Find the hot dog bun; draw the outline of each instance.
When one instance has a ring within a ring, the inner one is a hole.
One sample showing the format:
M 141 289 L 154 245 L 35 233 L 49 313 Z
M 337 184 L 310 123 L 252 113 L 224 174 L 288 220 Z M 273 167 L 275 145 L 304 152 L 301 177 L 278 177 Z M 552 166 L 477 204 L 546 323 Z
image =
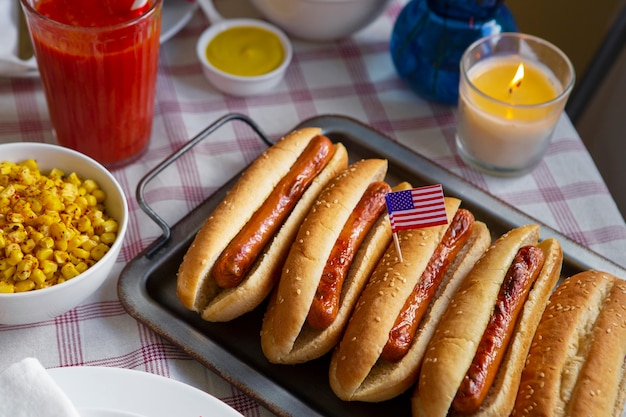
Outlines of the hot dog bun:
M 427 416 L 431 417 L 456 415 L 451 406 L 461 382 L 474 358 L 479 343 L 487 326 L 505 275 L 520 248 L 529 245 L 537 245 L 541 228 L 537 225 L 526 225 L 509 231 L 494 242 L 461 284 L 444 314 L 427 348 L 418 380 L 412 398 L 412 412 L 414 416 Z M 553 239 L 548 239 L 538 245 L 544 255 L 544 264 L 523 306 L 515 326 L 509 345 L 492 386 L 484 402 L 472 416 L 504 416 L 511 412 L 525 358 L 534 333 L 549 296 L 559 277 L 562 261 L 562 251 L 559 243 Z
M 332 389 L 339 398 L 349 401 L 381 401 L 395 397 L 410 387 L 415 381 L 425 347 L 439 319 L 458 283 L 489 245 L 490 235 L 484 223 L 475 222 L 469 239 L 449 269 L 408 352 L 400 361 L 393 363 L 380 358 L 381 352 L 389 336 L 390 330 L 408 296 L 414 288 L 449 225 L 438 226 L 415 230 L 405 230 L 398 233 L 404 262 L 399 261 L 395 245 L 390 243 L 360 297 L 339 345 L 332 354 L 328 378 Z M 460 199 L 446 198 L 446 210 L 450 221 L 460 205 Z
M 288 364 L 301 363 L 321 356 L 329 351 L 337 343 L 354 303 L 373 267 L 391 238 L 391 233 L 387 216 L 381 216 L 371 231 L 357 254 L 343 287 L 338 316 L 329 327 L 323 330 L 315 330 L 306 323 L 307 316 L 327 259 L 335 242 L 348 218 L 369 185 L 384 178 L 387 170 L 387 161 L 379 159 L 366 159 L 354 163 L 328 183 L 303 221 L 284 265 L 280 279 L 264 317 L 261 333 L 261 345 L 264 353 L 270 362 Z
M 177 295 L 186 308 L 201 313 L 202 318 L 209 321 L 226 321 L 231 320 L 255 308 L 266 298 L 275 284 L 281 266 L 302 220 L 313 202 L 325 184 L 347 166 L 347 151 L 341 143 L 334 144 L 334 153 L 330 161 L 304 193 L 297 204 L 243 282 L 234 288 L 220 289 L 211 274 L 212 267 L 219 256 L 229 243 L 245 225 L 300 156 L 311 140 L 322 131 L 317 128 L 305 128 L 290 133 L 269 148 L 244 171 L 235 185 L 207 219 L 197 234 L 185 255 L 177 276 Z
M 513 416 L 621 416 L 626 397 L 626 282 L 607 273 L 596 271 L 584 271 L 564 280 L 552 295 L 535 334 L 521 379 Z

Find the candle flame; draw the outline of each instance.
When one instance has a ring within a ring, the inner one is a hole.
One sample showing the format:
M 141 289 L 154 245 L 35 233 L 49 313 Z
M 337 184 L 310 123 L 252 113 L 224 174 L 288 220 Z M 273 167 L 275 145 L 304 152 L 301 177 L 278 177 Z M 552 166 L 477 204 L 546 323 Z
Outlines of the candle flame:
M 514 89 L 519 88 L 524 77 L 524 68 L 523 63 L 520 63 L 514 76 L 509 86 L 509 93 L 513 93 Z

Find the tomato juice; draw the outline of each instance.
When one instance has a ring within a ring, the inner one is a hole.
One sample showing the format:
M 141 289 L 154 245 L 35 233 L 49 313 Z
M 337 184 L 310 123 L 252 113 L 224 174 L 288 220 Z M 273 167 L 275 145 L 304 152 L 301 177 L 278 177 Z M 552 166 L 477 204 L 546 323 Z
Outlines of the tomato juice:
M 22 0 L 25 10 L 55 136 L 58 143 L 84 153 L 109 167 L 122 165 L 138 157 L 147 147 L 151 134 L 159 45 L 162 0 L 148 0 L 144 7 L 134 10 L 130 9 L 135 0 Z

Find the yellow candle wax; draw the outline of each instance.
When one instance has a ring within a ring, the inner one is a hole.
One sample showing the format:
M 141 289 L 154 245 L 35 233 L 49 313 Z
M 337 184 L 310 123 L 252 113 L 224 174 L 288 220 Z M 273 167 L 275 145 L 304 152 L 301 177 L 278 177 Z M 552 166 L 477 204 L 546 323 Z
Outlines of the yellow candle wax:
M 547 69 L 531 61 L 524 61 L 514 57 L 503 58 L 488 60 L 472 69 L 468 75 L 471 82 L 480 92 L 488 97 L 513 106 L 533 106 L 548 102 L 556 98 L 560 92 L 558 83 Z M 510 119 L 529 120 L 535 120 L 545 117 L 546 112 L 540 107 L 531 110 L 527 108 L 518 110 L 501 104 L 477 94 L 473 99 L 474 103 L 483 110 L 494 115 Z M 524 74 L 522 80 L 515 84 L 511 84 L 521 62 L 524 67 Z

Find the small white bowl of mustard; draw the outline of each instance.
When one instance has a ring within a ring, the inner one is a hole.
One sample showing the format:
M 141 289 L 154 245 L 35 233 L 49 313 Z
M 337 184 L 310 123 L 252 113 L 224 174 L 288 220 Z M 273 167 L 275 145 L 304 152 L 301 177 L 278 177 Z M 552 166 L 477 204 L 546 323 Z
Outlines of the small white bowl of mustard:
M 197 54 L 202 65 L 205 76 L 214 87 L 224 93 L 236 96 L 248 96 L 262 94 L 276 87 L 282 80 L 291 61 L 293 52 L 291 43 L 287 35 L 275 26 L 260 20 L 259 19 L 226 19 L 215 22 L 201 34 L 197 44 Z

